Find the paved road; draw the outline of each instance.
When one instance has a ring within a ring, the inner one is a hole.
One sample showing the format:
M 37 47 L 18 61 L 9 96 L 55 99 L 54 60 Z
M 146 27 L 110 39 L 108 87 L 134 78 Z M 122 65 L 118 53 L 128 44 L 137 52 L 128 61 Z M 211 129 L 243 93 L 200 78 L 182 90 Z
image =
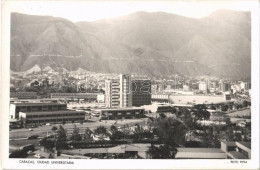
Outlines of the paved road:
M 84 133 L 84 132 L 86 128 L 90 128 L 92 130 L 98 127 L 99 126 L 103 126 L 107 128 L 110 128 L 116 121 L 116 125 L 119 126 L 127 124 L 130 125 L 134 125 L 134 124 L 143 122 L 147 119 L 128 119 L 126 120 L 117 120 L 119 121 L 111 120 L 104 121 L 106 120 L 104 120 L 100 122 L 99 121 L 95 122 L 86 122 L 83 124 L 75 123 L 76 126 L 80 129 L 80 133 Z M 36 127 L 38 128 L 33 128 L 32 127 L 33 131 L 29 131 L 29 129 L 24 129 L 26 128 L 20 129 L 15 129 L 9 132 L 9 138 L 12 139 L 26 138 L 29 136 L 34 135 L 38 135 L 43 137 L 53 133 L 52 129 L 51 131 L 52 126 L 59 126 L 59 124 L 55 124 L 57 125 L 45 126 L 47 125 Z M 73 131 L 74 125 L 75 124 L 69 123 L 62 126 L 68 131 L 66 132 L 70 134 Z

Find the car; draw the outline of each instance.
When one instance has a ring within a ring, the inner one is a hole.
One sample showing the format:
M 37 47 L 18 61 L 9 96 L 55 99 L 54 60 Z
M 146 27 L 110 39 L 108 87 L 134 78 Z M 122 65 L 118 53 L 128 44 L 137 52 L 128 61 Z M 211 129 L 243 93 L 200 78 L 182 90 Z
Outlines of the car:
M 29 131 L 33 131 L 33 129 L 29 128 Z
M 51 124 L 49 123 L 45 124 L 48 126 L 51 126 Z

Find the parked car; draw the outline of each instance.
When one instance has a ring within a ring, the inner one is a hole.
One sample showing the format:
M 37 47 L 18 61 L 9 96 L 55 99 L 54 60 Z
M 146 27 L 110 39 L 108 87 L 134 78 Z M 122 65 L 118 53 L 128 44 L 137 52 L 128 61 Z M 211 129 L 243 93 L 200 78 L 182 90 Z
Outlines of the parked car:
M 51 126 L 51 124 L 49 123 L 45 124 L 48 126 Z
M 33 131 L 33 129 L 29 128 L 29 131 Z

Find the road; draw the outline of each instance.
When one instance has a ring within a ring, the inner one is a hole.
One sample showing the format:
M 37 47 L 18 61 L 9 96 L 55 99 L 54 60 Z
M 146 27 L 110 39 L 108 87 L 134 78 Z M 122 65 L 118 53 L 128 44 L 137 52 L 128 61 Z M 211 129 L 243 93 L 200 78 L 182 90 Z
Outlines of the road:
M 117 126 L 121 126 L 127 124 L 131 126 L 131 125 L 135 125 L 137 123 L 141 123 L 145 121 L 147 119 L 145 118 L 143 119 L 133 119 L 117 120 L 119 121 L 113 120 L 102 120 L 100 123 L 99 121 L 93 122 L 84 122 L 83 124 L 77 123 L 75 123 L 76 127 L 80 129 L 80 133 L 84 133 L 84 132 L 86 128 L 90 128 L 91 130 L 95 129 L 99 126 L 103 126 L 107 128 L 109 128 L 114 124 L 115 126 L 115 121 Z M 37 135 L 43 137 L 48 135 L 46 134 L 51 134 L 54 132 L 50 129 L 54 126 L 58 126 L 57 127 L 61 124 L 54 124 L 56 125 L 47 126 L 47 125 L 36 127 L 38 128 L 30 128 L 33 130 L 31 131 L 28 129 L 22 128 L 24 129 L 14 129 L 11 131 L 9 131 L 9 139 L 11 140 L 13 139 L 26 138 L 29 136 L 33 135 Z M 66 124 L 62 126 L 67 130 L 68 135 L 69 134 L 73 131 L 74 125 L 74 124 L 70 123 Z

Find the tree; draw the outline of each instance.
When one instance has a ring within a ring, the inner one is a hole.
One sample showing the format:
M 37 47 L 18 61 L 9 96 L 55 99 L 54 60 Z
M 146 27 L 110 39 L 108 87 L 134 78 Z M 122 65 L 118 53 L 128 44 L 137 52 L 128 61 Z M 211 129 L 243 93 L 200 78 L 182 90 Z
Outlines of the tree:
M 234 140 L 233 127 L 228 127 L 226 131 L 225 139 L 228 141 L 233 141 Z
M 185 136 L 187 129 L 183 123 L 175 119 L 171 118 L 169 118 L 159 119 L 161 118 L 157 119 L 153 122 L 152 121 L 152 125 L 154 128 L 154 133 L 158 136 L 160 141 L 164 144 L 171 145 L 169 146 L 175 147 L 181 145 L 179 144 L 184 144 L 185 138 Z
M 117 127 L 113 125 L 111 125 L 110 129 L 112 133 L 116 132 L 117 131 Z
M 201 105 L 200 103 L 199 105 L 195 105 L 192 110 L 193 115 L 194 115 L 196 120 L 208 120 L 210 118 L 210 114 L 207 110 L 207 107 L 203 104 Z
M 59 148 L 64 149 L 62 148 L 67 148 L 67 143 L 66 145 L 67 137 L 67 131 L 63 128 L 64 127 L 60 125 L 57 131 L 57 136 L 56 147 Z
M 52 150 L 55 146 L 55 142 L 47 139 L 48 138 L 43 138 L 39 143 L 40 145 L 45 147 L 47 149 Z
M 177 152 L 177 149 L 171 146 L 167 145 L 161 145 L 158 147 L 157 147 L 153 145 L 149 148 L 149 149 L 147 153 L 149 158 L 154 159 L 174 159 Z
M 61 123 L 63 125 L 65 125 L 66 123 L 63 119 Z
M 210 106 L 211 111 L 212 110 L 216 110 L 216 108 L 212 103 Z
M 58 128 L 55 126 L 53 126 L 51 130 L 55 133 L 55 132 Z
M 242 107 L 248 107 L 249 103 L 248 101 L 244 100 L 242 104 Z
M 222 105 L 221 107 L 221 111 L 225 111 L 224 112 L 228 110 L 229 106 L 228 108 L 228 105 Z
M 26 158 L 27 156 L 27 152 L 24 150 L 14 150 L 9 156 L 9 158 Z
M 91 142 L 93 140 L 92 135 L 93 133 L 88 127 L 85 131 L 84 137 L 84 141 L 87 142 Z
M 111 140 L 114 141 L 118 140 L 123 139 L 125 135 L 124 134 L 122 131 L 116 131 L 113 133 L 112 134 L 110 137 Z
M 142 136 L 142 135 L 144 132 L 144 131 L 143 127 L 138 124 L 137 125 L 136 123 L 134 132 L 134 136 L 139 142 L 141 140 Z
M 71 138 L 72 141 L 76 142 L 81 140 L 81 137 L 79 133 L 79 127 L 78 129 L 74 123 L 74 127 Z
M 107 133 L 107 131 L 105 127 L 104 126 L 101 126 L 97 127 L 94 131 L 96 134 L 101 135 L 106 135 Z

